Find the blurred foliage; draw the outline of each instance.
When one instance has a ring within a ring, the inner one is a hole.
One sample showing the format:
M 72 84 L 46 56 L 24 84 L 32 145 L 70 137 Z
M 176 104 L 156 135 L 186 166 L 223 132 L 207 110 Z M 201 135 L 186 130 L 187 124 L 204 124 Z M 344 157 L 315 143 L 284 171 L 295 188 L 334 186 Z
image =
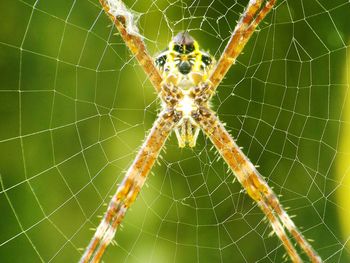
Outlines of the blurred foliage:
M 0 2 L 0 124 L 0 169 L 2 190 L 0 194 L 0 262 L 77 262 L 93 233 L 88 229 L 96 227 L 106 207 L 102 206 L 113 194 L 157 114 L 159 103 L 147 78 L 130 54 L 96 0 L 64 0 L 58 1 L 6 0 Z M 292 215 L 306 237 L 314 240 L 313 246 L 327 262 L 350 262 L 346 243 L 350 235 L 349 219 L 339 216 L 349 209 L 348 192 L 349 148 L 346 136 L 349 132 L 349 76 L 344 77 L 344 68 L 350 68 L 345 59 L 348 54 L 350 5 L 347 0 L 327 1 L 309 1 L 281 0 L 263 23 L 225 79 L 212 104 L 253 163 L 260 165 L 259 169 Z M 207 139 L 201 136 L 197 148 L 179 150 L 175 136 L 171 136 L 159 164 L 155 167 L 137 201 L 129 212 L 116 238 L 119 247 L 109 248 L 104 259 L 110 262 L 202 262 L 279 262 L 285 252 L 276 237 L 267 237 L 271 229 L 263 220 L 263 214 L 242 191 L 222 160 L 215 161 L 218 156 Z M 140 15 L 139 26 L 152 55 L 163 51 L 173 34 L 187 29 L 205 49 L 218 58 L 248 0 L 230 3 L 209 0 L 187 1 L 129 1 L 125 3 Z
M 345 120 L 341 132 L 339 148 L 339 153 L 337 157 L 337 170 L 336 168 L 337 181 L 340 182 L 336 190 L 337 192 L 337 204 L 339 208 L 339 217 L 342 229 L 343 239 L 347 241 L 347 247 L 350 247 L 348 240 L 350 236 L 350 216 L 349 201 L 350 179 L 349 159 L 350 139 L 350 125 L 348 120 L 350 120 L 350 95 L 347 91 L 344 95 L 344 107 L 343 120 Z M 350 54 L 347 54 L 347 67 L 345 67 L 344 78 L 347 82 L 350 86 L 350 69 L 349 65 L 350 61 Z

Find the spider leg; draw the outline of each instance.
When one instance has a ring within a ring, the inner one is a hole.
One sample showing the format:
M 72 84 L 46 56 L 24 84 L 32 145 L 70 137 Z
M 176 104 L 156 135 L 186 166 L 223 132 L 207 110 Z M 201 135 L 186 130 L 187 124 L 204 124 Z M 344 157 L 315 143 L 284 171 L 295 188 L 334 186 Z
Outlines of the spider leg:
M 283 226 L 287 229 L 307 255 L 311 262 L 322 262 L 321 258 L 317 254 L 299 231 L 284 209 L 282 207 L 277 197 L 260 174 L 255 167 L 243 153 L 217 117 L 214 112 L 202 106 L 197 115 L 194 117 L 200 126 L 209 137 L 225 161 L 232 170 L 237 178 L 249 195 L 258 205 L 265 214 L 272 226 L 274 231 L 282 242 L 293 262 L 302 262 L 298 254 L 284 230 Z
M 274 193 L 271 188 L 268 187 L 266 182 L 262 178 L 257 176 L 256 180 L 259 180 L 258 184 L 262 185 L 266 184 L 266 191 L 263 192 L 265 201 L 271 206 L 282 222 L 283 224 L 299 245 L 302 249 L 308 256 L 311 261 L 315 263 L 322 262 L 321 258 L 318 255 L 302 234 L 299 231 L 280 203 L 277 197 Z
M 225 76 L 227 72 L 235 61 L 254 32 L 256 28 L 274 6 L 276 0 L 267 0 L 266 4 L 261 8 L 263 0 L 250 0 L 247 7 L 241 17 L 241 18 L 236 26 L 228 43 L 225 48 L 225 49 L 212 73 L 209 78 L 213 85 L 212 86 L 213 92 L 221 82 Z
M 129 49 L 136 58 L 143 69 L 148 76 L 151 82 L 158 93 L 160 92 L 162 78 L 154 63 L 153 58 L 149 55 L 144 42 L 141 37 L 136 26 L 135 15 L 124 5 L 122 1 L 116 0 L 99 0 L 104 10 L 114 23 L 126 45 L 127 45 Z
M 80 263 L 91 262 L 99 262 L 106 248 L 113 239 L 116 231 L 121 222 L 124 217 L 127 210 L 136 198 L 144 183 L 146 178 L 159 154 L 163 146 L 165 141 L 176 123 L 171 112 L 165 111 L 159 116 L 132 164 L 128 170 L 123 180 L 110 202 L 108 208 L 95 233 L 80 261 Z

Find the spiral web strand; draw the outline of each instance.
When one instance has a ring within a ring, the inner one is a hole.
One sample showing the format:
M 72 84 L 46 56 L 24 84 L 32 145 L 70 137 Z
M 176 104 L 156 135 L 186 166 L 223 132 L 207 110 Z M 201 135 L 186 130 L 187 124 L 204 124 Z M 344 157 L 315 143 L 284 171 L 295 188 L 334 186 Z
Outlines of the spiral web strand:
M 159 106 L 152 85 L 126 47 L 97 1 L 16 1 L 1 3 L 0 51 L 1 81 L 0 173 L 1 177 L 0 203 L 1 211 L 0 257 L 2 262 L 68 262 L 78 260 L 105 210 L 110 198 L 117 188 L 157 115 Z M 350 6 L 349 1 L 297 1 L 281 0 L 258 29 L 220 86 L 212 104 L 218 115 L 254 164 L 260 165 L 259 170 L 279 197 L 281 202 L 306 237 L 313 239 L 312 245 L 326 262 L 346 262 L 350 260 L 349 227 L 346 219 L 349 203 L 341 197 L 350 190 L 349 175 L 349 152 L 346 134 L 349 129 L 349 42 L 350 30 L 347 23 Z M 278 239 L 269 235 L 271 229 L 260 210 L 241 189 L 208 140 L 201 134 L 194 149 L 178 149 L 175 135 L 171 136 L 143 190 L 125 218 L 112 247 L 108 249 L 103 259 L 107 262 L 186 262 L 231 262 L 233 257 L 239 262 L 280 262 L 285 252 Z M 248 1 L 233 1 L 229 4 L 219 1 L 124 1 L 138 19 L 139 30 L 151 54 L 158 54 L 165 48 L 172 36 L 182 30 L 188 30 L 206 50 L 218 59 Z

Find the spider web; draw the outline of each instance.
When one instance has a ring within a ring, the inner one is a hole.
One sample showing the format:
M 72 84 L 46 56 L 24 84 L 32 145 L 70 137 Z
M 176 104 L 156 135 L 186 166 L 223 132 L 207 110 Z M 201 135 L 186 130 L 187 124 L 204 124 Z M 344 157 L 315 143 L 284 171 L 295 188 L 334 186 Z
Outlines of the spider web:
M 0 201 L 0 262 L 77 262 L 93 234 L 107 203 L 121 181 L 159 110 L 159 103 L 150 83 L 140 67 L 132 57 L 97 1 L 75 0 L 54 1 L 15 0 L 0 2 L 0 66 L 1 70 L 0 105 L 0 170 L 1 178 Z M 306 237 L 315 240 L 311 243 L 326 262 L 350 262 L 350 216 L 349 211 L 350 169 L 350 101 L 348 96 L 350 83 L 349 24 L 350 3 L 346 0 L 328 1 L 281 0 L 260 26 L 219 88 L 212 105 L 252 162 L 260 166 L 259 170 L 280 197 L 281 202 Z M 242 189 L 208 140 L 201 134 L 195 149 L 178 149 L 176 138 L 172 135 L 134 205 L 130 209 L 116 237 L 116 245 L 107 249 L 104 262 L 281 262 L 285 252 L 275 235 L 270 236 L 271 228 L 265 221 L 262 213 Z M 151 54 L 157 54 L 165 48 L 173 35 L 187 29 L 205 49 L 218 58 L 248 1 L 180 0 L 125 1 L 139 19 L 138 25 Z

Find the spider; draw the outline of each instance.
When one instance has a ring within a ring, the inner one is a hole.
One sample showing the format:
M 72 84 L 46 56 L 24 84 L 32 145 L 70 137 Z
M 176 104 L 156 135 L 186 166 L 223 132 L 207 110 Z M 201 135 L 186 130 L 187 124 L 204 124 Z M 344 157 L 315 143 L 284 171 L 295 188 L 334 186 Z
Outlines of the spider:
M 305 253 L 311 262 L 322 262 L 321 259 L 297 228 L 289 216 L 283 208 L 275 194 L 254 166 L 244 154 L 211 108 L 208 103 L 215 93 L 216 89 L 237 57 L 241 52 L 258 25 L 275 5 L 276 0 L 250 0 L 237 25 L 223 53 L 217 63 L 211 55 L 200 50 L 199 45 L 187 32 L 181 32 L 174 37 L 166 50 L 159 55 L 154 61 L 149 54 L 135 24 L 134 17 L 121 0 L 100 0 L 101 5 L 107 14 L 113 21 L 125 43 L 141 65 L 158 94 L 162 104 L 162 109 L 131 166 L 110 202 L 108 208 L 93 237 L 81 258 L 81 262 L 99 262 L 105 250 L 112 240 L 128 209 L 135 200 L 143 185 L 164 144 L 170 133 L 174 131 L 180 147 L 194 147 L 200 129 L 208 136 L 220 154 L 248 194 L 263 212 L 271 225 L 273 231 L 281 241 L 292 262 L 303 262 L 286 232 L 290 234 Z

